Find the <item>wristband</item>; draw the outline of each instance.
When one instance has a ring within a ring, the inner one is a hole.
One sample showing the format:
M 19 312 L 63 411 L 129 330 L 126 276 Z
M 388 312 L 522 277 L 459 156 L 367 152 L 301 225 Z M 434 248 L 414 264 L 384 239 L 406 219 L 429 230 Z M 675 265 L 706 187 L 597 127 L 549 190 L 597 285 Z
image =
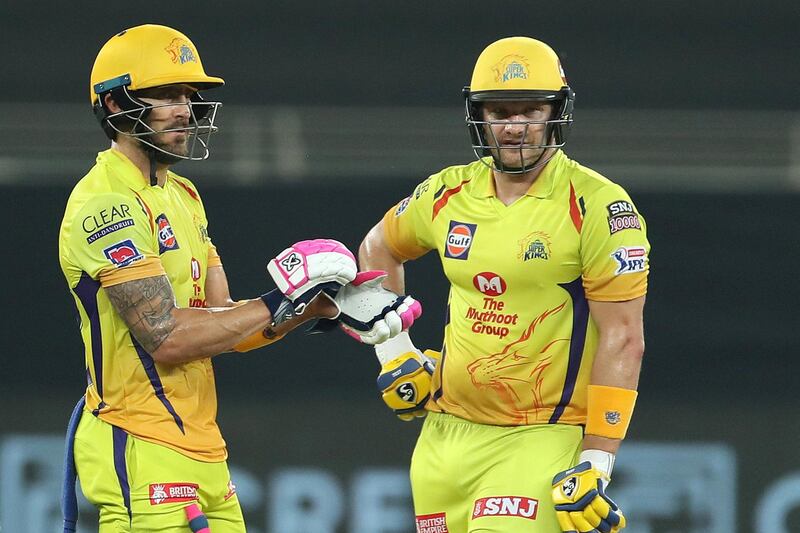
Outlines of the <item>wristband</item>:
M 593 449 L 588 449 L 582 451 L 579 457 L 578 464 L 587 461 L 591 463 L 592 468 L 602 473 L 606 476 L 606 487 L 609 484 L 615 461 L 615 454 L 603 450 Z
M 375 349 L 376 355 L 382 366 L 390 361 L 403 354 L 410 352 L 419 353 L 417 349 L 413 344 L 407 331 L 403 331 L 396 336 L 382 343 L 375 345 Z
M 273 322 L 278 312 L 278 310 L 281 304 L 285 297 L 281 291 L 277 289 L 273 289 L 273 290 L 260 296 L 260 298 L 264 303 L 270 312 Z
M 631 419 L 638 392 L 634 390 L 615 387 L 596 385 L 588 385 L 587 412 L 587 421 L 584 433 L 614 439 L 624 439 Z

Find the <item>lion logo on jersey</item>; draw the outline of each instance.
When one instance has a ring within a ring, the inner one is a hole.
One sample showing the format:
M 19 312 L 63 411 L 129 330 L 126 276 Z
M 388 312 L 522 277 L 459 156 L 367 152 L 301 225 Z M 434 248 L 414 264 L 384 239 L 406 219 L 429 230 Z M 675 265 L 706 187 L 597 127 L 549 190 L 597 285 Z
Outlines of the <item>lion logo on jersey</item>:
M 563 303 L 559 306 L 546 311 L 533 320 L 525 332 L 515 341 L 509 344 L 500 352 L 475 360 L 466 367 L 476 388 L 495 391 L 513 414 L 515 424 L 528 424 L 538 420 L 538 412 L 544 405 L 542 395 L 543 373 L 551 363 L 551 356 L 546 353 L 559 342 L 569 342 L 569 339 L 542 339 L 535 336 L 536 327 L 547 319 L 563 310 L 567 303 Z

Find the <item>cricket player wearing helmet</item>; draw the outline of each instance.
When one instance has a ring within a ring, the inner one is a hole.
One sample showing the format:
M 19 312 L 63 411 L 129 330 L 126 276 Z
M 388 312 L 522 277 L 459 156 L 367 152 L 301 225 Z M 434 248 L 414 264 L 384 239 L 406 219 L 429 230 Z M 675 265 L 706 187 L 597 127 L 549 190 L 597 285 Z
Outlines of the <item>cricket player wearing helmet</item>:
M 646 224 L 623 187 L 568 158 L 563 151 L 573 120 L 574 95 L 555 52 L 547 44 L 527 37 L 510 37 L 492 43 L 478 56 L 470 85 L 463 90 L 467 122 L 477 162 L 446 168 L 423 181 L 367 234 L 358 253 L 362 267 L 388 271 L 385 287 L 399 293 L 404 289 L 404 263 L 435 249 L 451 285 L 442 352 L 419 352 L 405 333 L 375 347 L 382 367 L 378 383 L 387 404 L 404 420 L 427 414 L 410 466 L 417 532 L 496 533 L 617 532 L 625 526 L 624 515 L 605 492 L 611 477 L 616 453 L 628 427 L 634 407 L 643 350 L 643 310 L 649 269 Z
M 60 263 L 79 313 L 85 350 L 86 392 L 73 413 L 68 433 L 63 500 L 65 531 L 74 531 L 77 514 L 74 491 L 76 472 L 86 498 L 99 508 L 101 532 L 211 530 L 215 533 L 245 532 L 245 527 L 237 495 L 228 471 L 226 446 L 216 421 L 217 404 L 212 357 L 228 351 L 248 351 L 274 342 L 306 320 L 350 321 L 348 332 L 366 342 L 381 342 L 407 328 L 420 313 L 418 302 L 381 290 L 379 300 L 388 304 L 368 315 L 350 304 L 369 299 L 378 290 L 361 282 L 349 289 L 347 298 L 337 298 L 339 289 L 357 278 L 355 257 L 342 243 L 325 238 L 297 242 L 269 261 L 268 270 L 278 288 L 251 300 L 232 302 L 222 261 L 210 237 L 204 205 L 194 183 L 169 169 L 176 161 L 207 159 L 220 102 L 205 101 L 198 92 L 222 86 L 223 79 L 206 74 L 197 47 L 182 33 L 166 26 L 144 25 L 124 30 L 110 39 L 98 53 L 91 75 L 90 97 L 94 113 L 111 142 L 111 148 L 100 152 L 95 165 L 75 186 L 67 203 L 59 235 Z

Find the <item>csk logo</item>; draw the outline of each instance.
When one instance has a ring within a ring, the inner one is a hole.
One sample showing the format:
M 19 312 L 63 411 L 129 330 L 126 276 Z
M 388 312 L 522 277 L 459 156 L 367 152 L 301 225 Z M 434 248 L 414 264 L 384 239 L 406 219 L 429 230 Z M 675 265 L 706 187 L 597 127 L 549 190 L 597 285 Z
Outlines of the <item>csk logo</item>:
M 170 58 L 173 63 L 177 63 L 184 64 L 188 62 L 197 62 L 196 55 L 186 40 L 179 38 L 175 38 L 165 50 L 170 54 Z
M 524 57 L 517 55 L 509 55 L 504 57 L 496 64 L 492 68 L 496 82 L 501 83 L 505 83 L 515 79 L 519 79 L 524 80 L 528 79 L 529 65 Z
M 533 232 L 518 241 L 518 250 L 517 257 L 525 262 L 536 259 L 548 260 L 551 254 L 551 248 L 550 237 L 547 233 L 541 232 Z

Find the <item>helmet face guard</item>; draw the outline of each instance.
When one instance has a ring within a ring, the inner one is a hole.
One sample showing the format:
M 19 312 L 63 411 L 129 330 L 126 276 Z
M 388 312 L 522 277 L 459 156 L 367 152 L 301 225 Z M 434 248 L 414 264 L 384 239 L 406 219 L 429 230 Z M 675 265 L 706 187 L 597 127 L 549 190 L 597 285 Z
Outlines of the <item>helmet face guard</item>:
M 144 145 L 146 150 L 153 151 L 157 158 L 169 163 L 181 160 L 206 160 L 210 154 L 210 136 L 218 131 L 215 121 L 221 102 L 207 102 L 197 93 L 192 94 L 188 103 L 171 103 L 152 105 L 138 98 L 123 84 L 103 93 L 98 93 L 99 98 L 94 107 L 95 114 L 107 136 L 114 141 L 118 135 L 124 135 L 135 139 Z M 146 121 L 153 109 L 176 107 L 175 106 L 189 107 L 189 124 L 155 131 Z M 155 143 L 154 137 L 160 133 L 185 132 L 188 138 L 188 150 L 184 153 L 173 152 Z M 104 101 L 104 95 L 109 93 L 122 110 L 117 112 L 110 112 Z
M 553 153 L 543 160 L 548 149 L 559 149 L 565 145 L 573 120 L 574 93 L 567 86 L 558 92 L 542 91 L 502 91 L 487 91 L 480 93 L 471 93 L 469 87 L 465 87 L 463 91 L 465 102 L 465 120 L 470 133 L 473 152 L 480 161 L 488 165 L 485 156 L 492 156 L 492 167 L 501 172 L 509 174 L 522 174 L 540 167 L 548 162 Z M 543 121 L 511 121 L 503 120 L 491 121 L 483 120 L 482 103 L 491 101 L 525 101 L 551 103 L 555 106 L 550 119 Z M 530 127 L 545 126 L 541 141 L 536 144 L 521 144 L 517 146 L 501 146 L 490 126 L 510 124 L 524 127 L 522 138 L 527 140 Z M 511 166 L 503 163 L 499 151 L 513 151 L 519 154 L 520 166 Z M 542 150 L 540 157 L 530 164 L 524 164 L 524 150 Z

